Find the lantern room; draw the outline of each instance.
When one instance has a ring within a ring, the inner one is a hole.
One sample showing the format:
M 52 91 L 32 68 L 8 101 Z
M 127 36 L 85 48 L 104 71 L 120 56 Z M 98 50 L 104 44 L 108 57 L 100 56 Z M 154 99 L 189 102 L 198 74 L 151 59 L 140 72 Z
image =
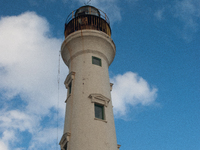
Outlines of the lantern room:
M 111 36 L 111 31 L 109 19 L 106 14 L 102 11 L 92 6 L 86 5 L 87 6 L 83 6 L 69 14 L 69 15 L 66 20 L 64 35 L 65 33 L 65 38 L 70 34 L 79 30 L 89 29 L 101 31 L 105 33 L 110 36 Z

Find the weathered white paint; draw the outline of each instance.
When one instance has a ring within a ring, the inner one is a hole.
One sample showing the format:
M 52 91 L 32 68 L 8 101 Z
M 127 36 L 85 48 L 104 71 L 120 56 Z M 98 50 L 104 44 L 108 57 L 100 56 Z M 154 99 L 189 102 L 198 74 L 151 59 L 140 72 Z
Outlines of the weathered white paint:
M 62 138 L 60 142 L 61 148 L 62 148 L 68 140 L 68 145 L 67 150 L 117 150 L 118 148 L 115 129 L 113 113 L 113 108 L 111 98 L 111 93 L 110 93 L 112 84 L 110 84 L 109 79 L 108 67 L 112 62 L 115 56 L 115 45 L 111 38 L 108 35 L 101 31 L 86 29 L 88 30 L 80 30 L 73 33 L 66 37 L 62 45 L 61 50 L 62 57 L 65 63 L 69 68 L 69 74 L 66 79 L 65 86 L 68 88 L 69 83 L 72 82 L 72 87 L 71 94 L 68 94 L 66 101 L 66 109 L 64 129 L 64 133 Z M 104 105 L 105 111 L 105 120 L 102 120 L 95 118 L 94 107 L 95 102 L 99 103 Z M 102 66 L 92 64 L 92 56 L 100 58 L 102 63 Z

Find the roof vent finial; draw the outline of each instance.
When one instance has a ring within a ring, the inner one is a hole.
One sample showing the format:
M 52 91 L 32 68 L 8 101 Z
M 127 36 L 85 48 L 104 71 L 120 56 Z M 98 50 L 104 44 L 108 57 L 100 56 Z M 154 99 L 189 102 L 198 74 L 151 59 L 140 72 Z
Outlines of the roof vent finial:
M 86 5 L 89 5 L 91 1 L 92 0 L 88 0 L 87 3 L 83 3 Z

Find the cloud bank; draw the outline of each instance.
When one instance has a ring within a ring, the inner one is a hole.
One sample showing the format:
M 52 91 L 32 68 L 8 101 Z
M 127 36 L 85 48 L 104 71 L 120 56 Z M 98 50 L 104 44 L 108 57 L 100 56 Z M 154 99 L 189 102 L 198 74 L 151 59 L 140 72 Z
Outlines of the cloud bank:
M 1 105 L 0 116 L 0 149 L 7 150 L 13 149 L 20 150 L 29 149 L 27 150 L 44 149 L 55 149 L 58 147 L 58 143 L 62 135 L 64 119 L 65 105 L 64 101 L 66 97 L 66 89 L 62 83 L 59 93 L 60 93 L 60 101 L 58 101 L 58 85 L 57 81 L 58 71 L 58 56 L 62 40 L 52 37 L 49 29 L 49 25 L 45 18 L 42 17 L 33 12 L 27 12 L 18 16 L 2 17 L 0 20 L 0 54 L 0 101 Z M 115 114 L 122 117 L 128 115 L 127 108 L 140 104 L 144 106 L 152 104 L 155 101 L 157 89 L 153 88 L 150 88 L 147 82 L 136 74 L 131 72 L 129 72 L 122 75 L 117 75 L 111 79 L 114 84 L 112 94 Z M 61 62 L 61 73 L 60 78 L 63 82 L 68 72 L 67 67 Z
M 57 130 L 56 121 L 56 113 L 50 110 L 58 110 L 63 115 L 58 118 L 62 120 L 64 113 L 64 107 L 57 107 L 58 99 L 58 87 L 57 83 L 58 61 L 58 56 L 61 43 L 61 39 L 58 39 L 51 37 L 48 23 L 45 18 L 39 16 L 33 12 L 27 12 L 18 16 L 2 17 L 0 21 L 0 54 L 0 92 L 2 108 L 0 111 L 0 147 L 3 149 L 11 149 L 12 147 L 16 147 L 17 143 L 25 144 L 26 142 L 23 143 L 24 137 L 29 137 L 31 140 L 29 149 L 41 149 L 41 147 L 34 148 L 30 145 L 40 145 L 41 141 L 37 138 L 40 133 L 44 133 L 43 137 L 50 138 L 47 148 L 51 149 L 52 145 L 49 143 L 56 143 L 56 134 L 53 131 L 54 136 L 45 135 L 45 130 L 52 129 Z M 66 92 L 61 89 L 61 94 Z M 23 147 L 19 147 L 17 148 L 23 149 Z M 53 139 L 55 142 L 51 142 Z

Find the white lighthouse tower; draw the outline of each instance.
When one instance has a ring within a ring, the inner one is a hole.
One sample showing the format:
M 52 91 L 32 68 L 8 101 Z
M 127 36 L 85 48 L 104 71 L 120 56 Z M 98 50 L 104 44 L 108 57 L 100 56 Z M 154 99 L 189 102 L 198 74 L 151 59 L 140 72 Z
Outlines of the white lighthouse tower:
M 113 113 L 113 109 L 111 97 L 112 84 L 109 81 L 109 77 L 108 68 L 114 59 L 116 50 L 115 45 L 111 37 L 111 31 L 107 15 L 103 12 L 95 7 L 86 5 L 72 12 L 67 18 L 65 26 L 65 39 L 61 47 L 61 53 L 63 60 L 70 70 L 64 83 L 68 91 L 66 101 L 66 110 L 63 136 L 60 141 L 61 150 L 118 150 L 119 146 L 117 144 Z

